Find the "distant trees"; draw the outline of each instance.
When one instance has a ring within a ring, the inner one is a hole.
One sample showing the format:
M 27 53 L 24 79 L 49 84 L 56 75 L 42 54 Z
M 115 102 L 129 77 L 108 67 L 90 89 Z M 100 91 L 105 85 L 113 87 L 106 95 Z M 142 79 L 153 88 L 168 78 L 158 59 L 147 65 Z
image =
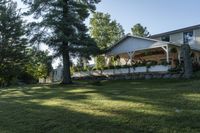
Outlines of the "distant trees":
M 132 35 L 143 37 L 147 37 L 151 35 L 150 34 L 147 29 L 148 28 L 143 26 L 139 23 L 135 25 L 134 25 L 132 29 L 131 27 Z
M 105 57 L 101 55 L 100 55 L 95 59 L 96 65 L 96 69 L 103 69 L 105 66 L 105 61 L 106 63 L 105 58 Z
M 92 37 L 96 41 L 97 45 L 100 49 L 100 50 L 104 51 L 105 50 L 119 40 L 124 36 L 124 30 L 122 26 L 114 20 L 111 20 L 111 16 L 109 14 L 105 14 L 100 12 L 95 12 L 97 13 L 93 13 L 93 17 L 90 20 L 90 33 Z M 104 67 L 101 65 L 105 65 L 105 58 L 104 60 L 102 56 L 97 56 L 95 60 L 96 67 L 98 68 Z
M 93 13 L 93 16 L 90 20 L 90 33 L 92 37 L 96 42 L 98 47 L 102 50 L 103 50 L 109 47 L 124 36 L 124 30 L 122 26 L 114 20 L 111 20 L 111 16 L 109 14 L 105 14 L 100 12 L 95 12 L 97 13 Z
M 21 0 L 31 8 L 25 15 L 32 15 L 36 18 L 40 18 L 42 20 L 39 22 L 34 22 L 30 24 L 33 32 L 30 34 L 34 36 L 33 37 L 32 42 L 36 42 L 38 41 L 43 42 L 53 48 L 56 52 L 56 56 L 61 56 L 63 60 L 63 79 L 62 84 L 71 84 L 70 65 L 70 55 L 84 55 L 88 52 L 89 53 L 93 52 L 94 49 L 96 49 L 94 41 L 91 41 L 90 37 L 87 33 L 88 30 L 86 26 L 83 22 L 89 15 L 89 10 L 95 10 L 95 4 L 101 1 L 99 0 L 43 0 L 36 0 L 32 2 L 25 0 Z
M 27 43 L 27 39 L 25 37 L 25 28 L 19 12 L 17 9 L 17 4 L 11 1 L 5 0 L 0 0 L 0 84 L 9 84 L 15 79 L 19 76 L 20 72 L 23 71 L 23 67 L 21 67 L 25 64 L 26 58 L 26 56 L 25 51 Z
M 22 73 L 20 77 L 23 80 L 29 80 L 33 79 L 34 80 L 38 80 L 40 78 L 47 78 L 49 76 L 53 69 L 51 63 L 52 65 L 52 61 L 53 57 L 48 55 L 48 52 L 40 51 L 35 48 L 30 48 L 32 49 L 27 49 L 26 55 L 28 59 L 24 67 L 24 71 Z M 32 81 L 28 81 L 26 82 L 30 82 Z M 31 79 L 28 79 L 29 78 Z

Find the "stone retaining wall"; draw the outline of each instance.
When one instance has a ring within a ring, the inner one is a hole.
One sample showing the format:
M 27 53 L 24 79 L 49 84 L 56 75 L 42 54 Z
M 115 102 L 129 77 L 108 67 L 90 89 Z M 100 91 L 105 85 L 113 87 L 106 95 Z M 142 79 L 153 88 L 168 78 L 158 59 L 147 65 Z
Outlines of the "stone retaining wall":
M 75 77 L 72 79 L 79 80 L 131 80 L 144 79 L 148 80 L 149 79 L 178 79 L 183 78 L 183 74 L 175 73 L 136 73 L 134 74 L 123 74 L 119 75 L 103 76 L 96 76 L 80 77 L 76 77 L 75 79 Z

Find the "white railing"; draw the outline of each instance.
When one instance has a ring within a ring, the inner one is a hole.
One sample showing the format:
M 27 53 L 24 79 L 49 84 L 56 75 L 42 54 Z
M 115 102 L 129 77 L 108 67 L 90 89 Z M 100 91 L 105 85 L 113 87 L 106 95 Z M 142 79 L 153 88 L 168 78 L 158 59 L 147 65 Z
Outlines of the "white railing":
M 132 68 L 134 67 L 126 68 L 113 69 L 101 70 L 103 71 L 97 70 L 86 72 L 75 72 L 72 77 L 80 77 L 93 76 L 91 75 L 96 76 L 103 76 L 101 75 L 106 76 L 114 75 L 127 74 L 139 73 L 152 72 L 167 72 L 170 68 L 170 66 L 158 65 L 154 65 L 156 66 L 152 66 L 149 68 L 145 67 L 147 66 L 138 67 Z

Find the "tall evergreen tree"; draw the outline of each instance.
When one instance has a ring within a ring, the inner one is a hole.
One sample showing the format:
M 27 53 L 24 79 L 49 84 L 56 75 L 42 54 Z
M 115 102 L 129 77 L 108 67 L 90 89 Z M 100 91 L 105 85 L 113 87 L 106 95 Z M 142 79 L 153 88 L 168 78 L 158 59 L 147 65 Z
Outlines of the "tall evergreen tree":
M 71 84 L 70 65 L 70 54 L 86 55 L 84 53 L 91 53 L 92 49 L 96 49 L 94 44 L 90 37 L 87 33 L 88 29 L 83 22 L 89 15 L 89 10 L 95 10 L 95 4 L 101 1 L 99 0 L 35 0 L 31 3 L 30 0 L 21 0 L 26 4 L 30 5 L 30 10 L 25 15 L 31 15 L 33 14 L 35 18 L 39 18 L 42 20 L 39 22 L 34 22 L 30 25 L 35 35 L 33 37 L 31 41 L 35 42 L 39 41 L 43 42 L 47 44 L 55 50 L 57 56 L 62 56 L 63 60 L 63 79 L 62 84 Z
M 97 44 L 97 45 L 103 53 L 108 47 L 109 47 L 113 45 L 116 42 L 121 39 L 124 35 L 124 31 L 122 26 L 114 20 L 111 20 L 111 16 L 109 14 L 105 14 L 100 12 L 97 12 L 93 14 L 93 16 L 90 20 L 90 33 L 91 35 L 95 40 Z M 95 60 L 96 69 L 97 68 L 102 68 L 106 65 L 105 60 L 106 59 L 102 56 L 97 56 Z M 112 63 L 111 63 L 109 64 L 114 64 Z
M 94 38 L 97 43 L 98 47 L 101 49 L 105 49 L 112 45 L 113 44 L 117 41 L 124 36 L 124 31 L 121 25 L 115 21 L 111 20 L 110 16 L 109 14 L 105 14 L 100 12 L 95 12 L 97 13 L 94 13 L 92 18 L 90 20 L 90 33 L 93 38 Z
M 148 37 L 150 34 L 147 29 L 147 27 L 145 27 L 138 23 L 139 24 L 134 25 L 132 29 L 131 27 L 132 34 L 137 36 L 144 37 Z
M 17 4 L 11 1 L 5 0 L 0 0 L 0 82 L 5 82 L 9 83 L 12 79 L 17 77 L 21 70 L 22 70 L 25 59 L 25 57 L 26 39 L 24 38 L 25 32 L 25 30 L 24 25 L 19 12 L 17 9 Z

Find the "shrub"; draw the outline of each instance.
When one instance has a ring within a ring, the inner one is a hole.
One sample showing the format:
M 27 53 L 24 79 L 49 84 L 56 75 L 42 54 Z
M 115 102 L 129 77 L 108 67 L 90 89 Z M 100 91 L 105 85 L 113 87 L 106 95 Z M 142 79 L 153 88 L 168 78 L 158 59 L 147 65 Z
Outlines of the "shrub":
M 101 81 L 97 80 L 93 81 L 92 80 L 89 84 L 96 86 L 102 86 L 102 85 Z
M 159 63 L 159 65 L 163 65 L 166 66 L 171 64 L 172 63 L 165 61 L 161 61 L 163 62 Z
M 29 74 L 30 73 L 24 72 L 23 73 L 22 72 L 18 78 L 19 82 L 24 82 L 22 83 L 31 84 L 39 82 L 38 81 L 34 76 Z
M 193 68 L 194 73 L 195 72 L 200 71 L 200 65 L 196 62 L 192 64 Z
M 196 71 L 193 75 L 192 77 L 195 78 L 200 78 L 200 71 Z
M 97 56 L 95 62 L 96 60 L 96 66 L 95 67 L 100 70 L 104 70 L 103 69 L 105 66 L 106 62 L 105 61 L 105 57 L 103 56 Z

